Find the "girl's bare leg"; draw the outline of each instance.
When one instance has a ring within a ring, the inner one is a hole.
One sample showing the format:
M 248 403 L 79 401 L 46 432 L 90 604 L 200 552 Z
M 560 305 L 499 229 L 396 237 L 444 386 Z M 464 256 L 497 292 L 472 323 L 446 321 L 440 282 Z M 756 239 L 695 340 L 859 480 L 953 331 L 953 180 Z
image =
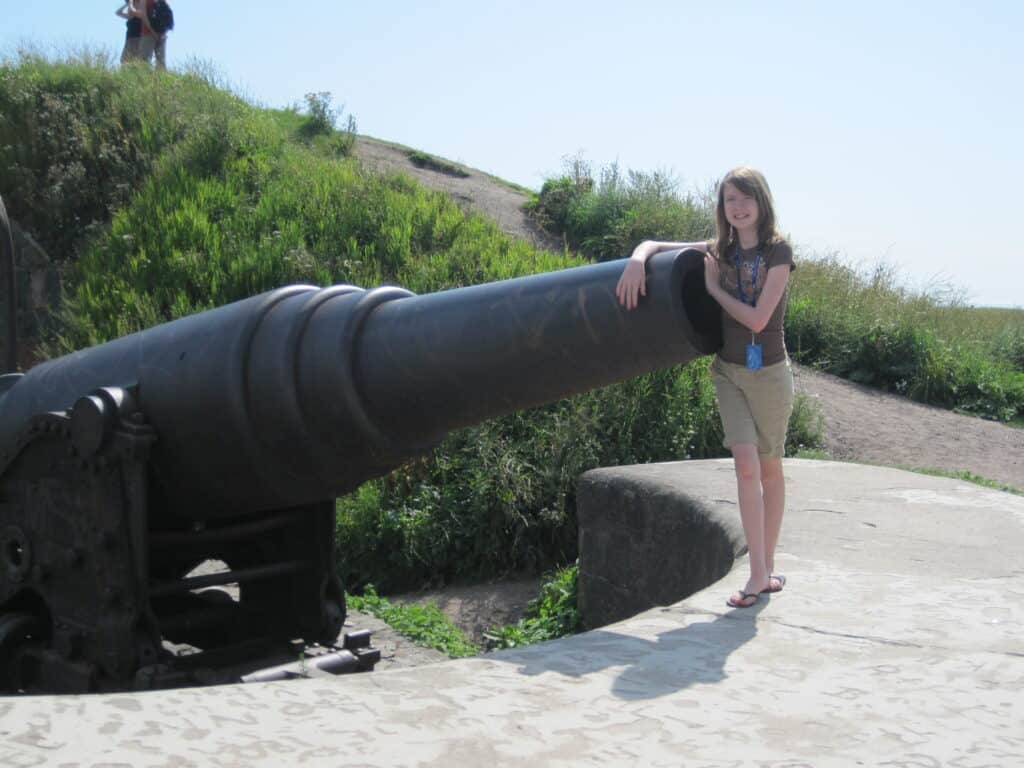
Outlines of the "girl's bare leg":
M 761 466 L 756 446 L 751 444 L 735 444 L 732 448 L 737 479 L 738 497 L 741 519 L 748 548 L 751 573 L 743 591 L 748 594 L 758 594 L 769 585 L 769 573 L 766 557 L 766 535 L 764 498 L 761 486 Z M 733 602 L 741 602 L 740 594 L 733 596 Z M 741 600 L 746 604 L 750 600 Z
M 774 573 L 774 560 L 776 547 L 780 534 L 785 504 L 785 483 L 781 458 L 760 457 L 760 479 L 763 492 L 765 543 L 765 564 L 769 574 Z

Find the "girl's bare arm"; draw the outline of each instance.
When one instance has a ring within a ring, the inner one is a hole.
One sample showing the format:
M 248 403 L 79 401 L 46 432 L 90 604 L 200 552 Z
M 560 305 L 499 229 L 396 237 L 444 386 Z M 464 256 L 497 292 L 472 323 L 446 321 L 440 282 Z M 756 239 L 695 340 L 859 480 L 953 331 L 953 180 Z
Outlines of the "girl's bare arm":
M 636 247 L 631 255 L 616 287 L 616 295 L 620 304 L 631 310 L 637 306 L 640 296 L 646 295 L 646 281 L 645 266 L 648 259 L 657 253 L 668 250 L 693 248 L 708 254 L 708 242 L 682 242 L 652 241 L 648 240 L 641 243 Z
M 708 292 L 722 307 L 734 319 L 755 333 L 762 331 L 769 321 L 784 293 L 788 283 L 790 264 L 781 264 L 771 267 L 768 271 L 764 286 L 754 306 L 749 305 L 735 298 L 721 287 L 719 279 L 719 267 L 717 261 L 711 256 L 705 256 L 705 284 Z

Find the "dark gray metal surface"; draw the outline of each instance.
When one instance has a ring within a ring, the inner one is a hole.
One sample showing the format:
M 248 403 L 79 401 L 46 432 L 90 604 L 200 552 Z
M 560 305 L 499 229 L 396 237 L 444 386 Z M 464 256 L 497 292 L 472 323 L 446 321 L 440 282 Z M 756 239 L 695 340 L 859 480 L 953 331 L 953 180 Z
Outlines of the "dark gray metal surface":
M 718 309 L 704 292 L 702 255 L 694 251 L 662 253 L 650 260 L 648 296 L 632 313 L 620 307 L 613 293 L 624 262 L 611 262 L 415 297 L 402 289 L 292 286 L 191 316 L 36 366 L 0 395 L 0 463 L 10 459 L 17 430 L 35 413 L 68 409 L 99 386 L 134 388 L 138 407 L 159 437 L 150 458 L 156 513 L 202 521 L 292 506 L 344 494 L 414 455 L 431 449 L 450 430 L 693 359 L 718 348 Z

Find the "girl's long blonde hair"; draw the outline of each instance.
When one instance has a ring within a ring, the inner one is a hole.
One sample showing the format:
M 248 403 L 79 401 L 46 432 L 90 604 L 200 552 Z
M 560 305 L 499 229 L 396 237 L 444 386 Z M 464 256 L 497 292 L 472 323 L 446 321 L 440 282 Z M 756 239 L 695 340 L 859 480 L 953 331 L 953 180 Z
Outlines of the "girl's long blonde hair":
M 718 259 L 723 258 L 737 238 L 725 215 L 724 191 L 726 183 L 731 184 L 744 194 L 753 196 L 758 206 L 758 236 L 759 246 L 768 247 L 784 239 L 776 228 L 776 219 L 773 200 L 769 186 L 763 174 L 755 169 L 747 167 L 739 167 L 728 172 L 719 184 L 716 209 L 716 231 L 715 254 Z

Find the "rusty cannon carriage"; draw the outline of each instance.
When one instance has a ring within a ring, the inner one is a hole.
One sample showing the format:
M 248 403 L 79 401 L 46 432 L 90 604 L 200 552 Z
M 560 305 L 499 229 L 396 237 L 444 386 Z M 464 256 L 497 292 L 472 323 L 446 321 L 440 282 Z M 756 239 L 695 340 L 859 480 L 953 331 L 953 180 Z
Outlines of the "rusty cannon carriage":
M 266 647 L 323 646 L 328 671 L 372 668 L 375 658 L 365 633 L 350 633 L 338 644 L 346 612 L 344 591 L 335 570 L 335 498 L 435 447 L 452 430 L 694 359 L 719 348 L 720 310 L 704 291 L 702 254 L 676 250 L 650 259 L 648 296 L 632 313 L 620 307 L 613 292 L 624 262 L 611 262 L 417 296 L 394 286 L 377 288 L 290 286 L 180 319 L 0 377 L 0 690 L 33 692 L 125 690 L 260 678 Z M 196 573 L 197 565 L 222 563 L 219 572 Z

